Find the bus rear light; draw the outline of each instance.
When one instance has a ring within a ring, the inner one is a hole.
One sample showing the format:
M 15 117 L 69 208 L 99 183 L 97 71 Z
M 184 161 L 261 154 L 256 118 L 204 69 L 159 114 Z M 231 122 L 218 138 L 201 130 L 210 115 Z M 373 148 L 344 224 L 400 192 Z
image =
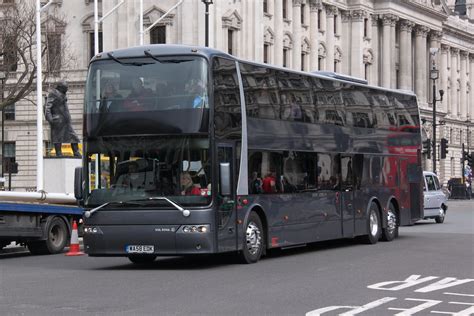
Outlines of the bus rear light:
M 210 225 L 185 225 L 184 227 L 183 225 L 182 231 L 185 233 L 207 233 L 210 229 Z
M 242 202 L 243 205 L 247 205 L 249 203 L 248 199 L 243 199 Z

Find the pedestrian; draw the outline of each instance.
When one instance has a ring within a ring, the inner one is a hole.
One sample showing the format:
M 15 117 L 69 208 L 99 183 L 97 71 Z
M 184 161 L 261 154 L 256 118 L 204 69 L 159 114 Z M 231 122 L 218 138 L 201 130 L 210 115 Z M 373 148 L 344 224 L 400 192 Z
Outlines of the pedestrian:
M 62 157 L 62 148 L 61 150 L 62 143 L 70 143 L 73 151 L 74 157 L 81 157 L 78 146 L 79 139 L 72 127 L 71 116 L 68 107 L 66 93 L 68 90 L 68 85 L 66 81 L 62 80 L 57 84 L 55 88 L 50 90 L 47 99 L 45 111 L 45 116 L 51 127 L 51 140 L 54 145 L 57 157 Z

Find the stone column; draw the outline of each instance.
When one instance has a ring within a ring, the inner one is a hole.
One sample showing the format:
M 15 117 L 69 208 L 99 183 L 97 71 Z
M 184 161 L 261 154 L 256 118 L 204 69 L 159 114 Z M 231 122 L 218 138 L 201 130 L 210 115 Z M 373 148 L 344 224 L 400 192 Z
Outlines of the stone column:
M 474 54 L 470 54 L 469 57 L 469 81 L 470 87 L 468 97 L 468 117 L 470 120 L 474 120 Z M 474 129 L 471 133 L 471 139 L 474 138 Z
M 426 93 L 427 85 L 427 80 L 428 76 L 426 60 L 427 46 L 427 36 L 429 29 L 427 26 L 417 25 L 415 29 L 416 39 L 416 49 L 415 53 L 416 57 L 415 70 L 415 92 L 417 95 L 419 103 L 423 104 L 427 103 Z
M 406 90 L 412 90 L 412 75 L 411 77 L 412 69 L 412 36 L 411 36 L 413 28 L 415 25 L 412 21 L 405 20 L 400 23 L 400 79 L 400 88 Z
M 453 117 L 457 117 L 459 113 L 458 112 L 458 87 L 458 83 L 457 68 L 458 70 L 457 60 L 459 53 L 459 49 L 455 48 L 451 48 L 451 64 L 450 68 L 451 72 L 451 83 L 450 89 L 451 94 L 450 107 L 451 111 L 450 111 Z
M 363 48 L 362 46 L 363 42 L 364 30 L 364 24 L 365 12 L 362 10 L 355 10 L 351 12 L 352 23 L 351 28 L 351 63 L 351 70 L 350 74 L 355 77 L 364 78 L 363 52 Z
M 391 79 L 391 56 L 393 52 L 391 50 L 391 31 L 392 15 L 384 15 L 382 19 L 383 27 L 382 51 L 382 78 L 381 82 L 383 87 L 389 88 Z
M 462 120 L 466 120 L 467 116 L 467 82 L 467 77 L 466 73 L 468 70 L 468 65 L 467 61 L 468 59 L 468 55 L 469 55 L 467 51 L 462 51 L 460 54 L 461 63 L 460 64 L 460 117 Z
M 390 61 L 391 65 L 391 69 L 392 69 L 390 81 L 391 81 L 391 85 L 390 85 L 393 89 L 397 88 L 397 77 L 396 67 L 398 56 L 396 49 L 396 25 L 399 19 L 398 17 L 394 16 L 392 16 L 392 18 L 390 28 L 390 33 L 391 41 L 390 39 L 391 52 L 392 52 Z
M 318 66 L 318 48 L 319 44 L 318 37 L 319 39 L 318 20 L 318 11 L 321 6 L 314 1 L 310 3 L 310 43 L 311 47 L 310 56 L 310 70 L 313 71 L 317 70 Z
M 372 45 L 373 53 L 373 62 L 371 66 L 370 84 L 380 85 L 379 66 L 380 55 L 379 48 L 380 47 L 379 38 L 378 16 L 374 14 L 375 15 L 371 15 L 371 32 L 370 36 Z
M 284 24 L 283 17 L 283 12 L 282 1 L 275 1 L 274 4 L 274 18 L 273 16 L 274 24 L 275 37 L 274 46 L 274 61 L 275 65 L 279 66 L 283 66 L 283 22 Z
M 330 71 L 334 71 L 334 17 L 337 12 L 337 7 L 331 6 L 326 6 L 326 41 L 327 47 L 326 66 L 325 70 Z
M 442 111 L 448 111 L 447 105 L 448 95 L 447 97 L 448 89 L 448 56 L 449 46 L 443 44 L 441 45 L 440 56 L 440 64 L 439 68 L 440 72 L 440 88 L 444 91 L 446 95 L 443 97 L 443 101 L 441 102 L 441 106 L 439 106 L 439 110 Z
M 342 38 L 340 42 L 342 51 L 348 53 L 351 48 L 351 41 L 353 40 L 351 37 L 351 15 L 350 11 L 341 11 L 342 31 L 342 35 L 341 33 Z M 346 57 L 350 54 L 346 54 L 343 58 L 341 68 L 341 72 L 345 74 L 350 75 L 351 71 L 351 60 Z
M 301 70 L 301 12 L 301 0 L 294 0 L 293 3 L 292 27 L 293 39 L 293 47 L 292 51 L 293 55 L 293 59 L 292 68 L 297 70 Z

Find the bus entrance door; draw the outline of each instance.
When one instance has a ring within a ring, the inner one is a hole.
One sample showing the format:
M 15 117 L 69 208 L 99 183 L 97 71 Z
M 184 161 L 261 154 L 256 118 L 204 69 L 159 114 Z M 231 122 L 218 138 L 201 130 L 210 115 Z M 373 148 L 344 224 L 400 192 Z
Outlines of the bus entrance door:
M 341 209 L 342 225 L 342 231 L 343 237 L 353 237 L 354 233 L 354 221 L 355 217 L 354 210 L 354 182 L 353 170 L 352 157 L 348 156 L 341 156 L 341 178 L 340 195 L 340 199 L 339 204 Z
M 223 143 L 218 144 L 217 157 L 218 166 L 217 171 L 218 175 L 217 179 L 218 179 L 217 183 L 219 187 L 217 191 L 216 206 L 218 222 L 217 221 L 218 237 L 218 251 L 221 252 L 233 251 L 237 250 L 237 246 L 236 199 L 236 173 L 234 153 L 235 149 L 234 145 L 231 143 Z M 230 164 L 230 180 L 231 186 L 230 191 L 230 195 L 224 196 L 221 193 L 221 164 Z

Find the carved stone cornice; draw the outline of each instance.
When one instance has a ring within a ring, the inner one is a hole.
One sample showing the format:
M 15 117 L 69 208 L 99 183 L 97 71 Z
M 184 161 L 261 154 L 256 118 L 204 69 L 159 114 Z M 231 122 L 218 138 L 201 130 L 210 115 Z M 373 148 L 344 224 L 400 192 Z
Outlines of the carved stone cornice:
M 351 21 L 351 15 L 350 11 L 341 11 L 341 19 L 343 23 L 346 23 Z
M 472 53 L 470 54 L 469 55 L 469 61 L 472 63 L 474 63 L 474 54 Z
M 460 54 L 461 60 L 466 60 L 468 58 L 469 54 L 467 51 L 460 51 Z
M 442 39 L 443 33 L 440 31 L 431 31 L 429 34 L 430 38 L 432 41 L 436 41 L 438 42 Z
M 351 17 L 352 21 L 359 22 L 363 22 L 367 15 L 365 11 L 363 10 L 352 10 L 351 13 Z
M 371 15 L 370 16 L 372 26 L 378 26 L 378 23 L 379 19 L 378 15 L 373 14 Z
M 459 54 L 460 50 L 457 48 L 452 47 L 450 48 L 451 54 Z
M 402 20 L 400 23 L 400 30 L 403 31 L 410 33 L 411 33 L 415 25 L 415 23 L 411 21 L 407 20 Z
M 309 0 L 310 10 L 310 11 L 314 12 L 315 11 L 319 11 L 317 10 L 322 9 L 322 5 L 321 0 Z
M 338 12 L 338 8 L 336 6 L 326 5 L 325 8 L 326 12 L 326 16 L 327 18 L 330 17 L 334 17 Z
M 418 38 L 420 36 L 426 38 L 430 30 L 427 26 L 421 25 L 416 25 L 415 29 L 415 33 Z
M 303 0 L 293 0 L 293 7 L 300 7 L 303 2 Z
M 450 46 L 445 44 L 441 44 L 441 52 L 444 54 L 449 52 Z
M 391 26 L 393 22 L 399 20 L 397 19 L 399 18 L 392 14 L 386 14 L 382 15 L 382 22 L 384 26 Z

